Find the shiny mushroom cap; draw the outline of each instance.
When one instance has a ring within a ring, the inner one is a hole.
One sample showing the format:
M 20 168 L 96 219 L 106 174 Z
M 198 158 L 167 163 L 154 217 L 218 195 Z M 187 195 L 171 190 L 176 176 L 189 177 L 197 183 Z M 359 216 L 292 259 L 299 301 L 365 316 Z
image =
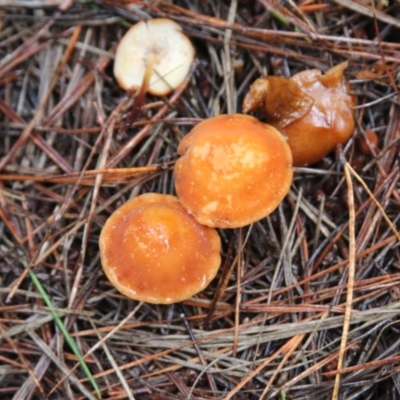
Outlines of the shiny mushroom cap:
M 354 132 L 354 112 L 355 98 L 348 93 L 348 85 L 343 73 L 348 63 L 341 63 L 332 68 L 323 75 L 320 70 L 314 69 L 300 72 L 289 79 L 282 77 L 263 77 L 256 80 L 251 87 L 243 102 L 243 112 L 258 110 L 264 114 L 266 121 L 276 127 L 282 134 L 286 136 L 293 155 L 293 166 L 300 166 L 315 163 L 335 149 L 337 145 L 346 143 Z
M 177 152 L 182 156 L 176 163 L 174 172 L 176 192 L 182 204 L 200 223 L 211 227 L 232 228 L 248 225 L 270 214 L 288 193 L 292 180 L 292 156 L 285 139 L 274 127 L 262 123 L 253 117 L 241 114 L 222 115 L 205 120 L 196 126 L 181 142 Z
M 170 304 L 188 299 L 205 288 L 216 275 L 221 262 L 220 253 L 221 243 L 218 233 L 213 229 L 200 225 L 181 205 L 175 196 L 148 193 L 134 198 L 116 210 L 109 218 L 102 229 L 99 242 L 101 261 L 105 274 L 113 285 L 123 294 L 132 299 L 157 304 Z
M 309 70 L 300 72 L 291 78 L 299 84 L 303 91 L 315 100 L 313 106 L 305 116 L 284 128 L 280 131 L 288 137 L 288 142 L 293 154 L 294 165 L 300 166 L 315 163 L 335 149 L 338 144 L 345 144 L 353 134 L 355 124 L 353 107 L 356 99 L 348 93 L 347 82 L 343 75 L 345 64 L 339 64 L 324 75 L 318 70 Z
M 194 57 L 194 49 L 189 39 L 183 34 L 180 26 L 173 21 L 165 18 L 160 18 L 140 22 L 131 27 L 121 40 L 116 51 L 114 67 L 114 74 L 120 86 L 126 90 L 138 90 L 142 84 L 148 65 L 152 64 L 152 71 L 147 91 L 151 94 L 161 96 L 167 94 L 181 85 L 188 73 Z

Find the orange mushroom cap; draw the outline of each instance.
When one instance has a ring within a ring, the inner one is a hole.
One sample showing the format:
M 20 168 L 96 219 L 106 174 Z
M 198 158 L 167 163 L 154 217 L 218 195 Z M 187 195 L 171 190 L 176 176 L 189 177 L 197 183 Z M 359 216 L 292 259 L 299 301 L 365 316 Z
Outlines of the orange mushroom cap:
M 354 113 L 352 108 L 355 104 L 355 98 L 348 93 L 348 86 L 343 74 L 348 63 L 341 63 L 332 68 L 323 75 L 320 70 L 315 69 L 302 71 L 289 79 L 281 77 L 263 77 L 256 80 L 251 87 L 243 102 L 243 112 L 261 110 L 264 114 L 267 122 L 276 127 L 282 134 L 286 136 L 293 155 L 293 165 L 300 166 L 315 163 L 335 149 L 337 145 L 346 143 L 354 132 Z
M 113 285 L 123 294 L 132 299 L 157 304 L 168 304 L 185 300 L 204 289 L 216 275 L 221 261 L 220 254 L 221 242 L 216 230 L 200 225 L 181 205 L 175 196 L 150 193 L 136 197 L 119 208 L 111 215 L 102 229 L 99 241 L 101 261 L 105 274 Z
M 266 216 L 274 210 L 286 195 L 292 182 L 292 155 L 285 139 L 274 127 L 262 123 L 253 117 L 241 114 L 222 115 L 205 120 L 196 126 L 179 144 L 178 153 L 183 156 L 176 162 L 174 173 L 176 192 L 182 204 L 200 223 L 211 227 L 230 228 L 245 226 Z
M 333 68 L 324 75 L 318 70 L 309 70 L 300 72 L 292 77 L 308 95 L 316 100 L 311 110 L 304 117 L 282 129 L 281 132 L 288 137 L 288 142 L 293 154 L 294 165 L 303 165 L 315 163 L 335 149 L 338 144 L 345 144 L 353 134 L 355 125 L 353 108 L 356 99 L 348 93 L 347 83 L 343 76 L 344 67 L 339 69 L 340 64 Z
M 159 18 L 139 22 L 129 29 L 120 42 L 117 48 L 114 65 L 114 74 L 120 86 L 126 90 L 136 90 L 141 87 L 147 68 L 152 64 L 152 69 L 147 90 L 150 94 L 161 96 L 167 94 L 181 85 L 188 73 L 194 57 L 194 48 L 190 41 L 182 32 L 182 28 L 172 20 L 165 18 Z

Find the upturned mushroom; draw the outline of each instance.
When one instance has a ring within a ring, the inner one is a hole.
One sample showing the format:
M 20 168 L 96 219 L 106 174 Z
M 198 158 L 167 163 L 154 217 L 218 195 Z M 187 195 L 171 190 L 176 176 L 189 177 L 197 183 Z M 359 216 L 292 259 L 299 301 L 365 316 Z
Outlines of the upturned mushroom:
M 172 20 L 165 18 L 159 18 L 139 22 L 127 31 L 118 45 L 115 57 L 114 74 L 120 86 L 125 90 L 136 90 L 140 88 L 144 79 L 146 72 L 150 72 L 149 82 L 147 90 L 151 94 L 159 96 L 167 94 L 181 85 L 188 73 L 194 57 L 194 49 L 189 39 L 184 35 L 180 26 Z
M 175 196 L 150 193 L 135 197 L 117 209 L 107 220 L 101 232 L 99 243 L 102 266 L 106 275 L 115 288 L 128 297 L 136 300 L 158 304 L 170 304 L 188 299 L 205 288 L 216 275 L 221 261 L 220 254 L 221 242 L 216 230 L 200 225 L 181 205 Z
M 292 180 L 292 155 L 285 139 L 274 127 L 262 123 L 253 117 L 241 114 L 222 115 L 207 119 L 196 126 L 179 144 L 178 152 L 181 156 L 176 163 L 174 172 L 175 180 L 175 188 L 179 199 L 188 212 L 194 216 L 199 223 L 210 227 L 229 228 L 241 227 L 257 221 L 270 214 L 288 193 Z
M 346 143 L 354 132 L 354 113 L 352 108 L 355 104 L 355 97 L 349 94 L 347 82 L 343 74 L 348 63 L 341 63 L 322 74 L 320 70 L 315 69 L 302 71 L 289 79 L 282 77 L 261 77 L 253 83 L 243 102 L 243 111 L 247 113 L 253 111 L 260 111 L 264 116 L 267 122 L 276 127 L 282 134 L 286 136 L 293 155 L 293 165 L 300 166 L 315 163 L 335 149 L 337 145 Z

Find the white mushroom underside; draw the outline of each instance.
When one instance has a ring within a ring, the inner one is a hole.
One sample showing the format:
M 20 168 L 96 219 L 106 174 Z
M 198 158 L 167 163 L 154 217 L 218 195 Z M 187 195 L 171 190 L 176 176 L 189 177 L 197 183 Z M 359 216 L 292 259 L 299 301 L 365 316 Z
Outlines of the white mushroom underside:
M 154 65 L 148 89 L 151 94 L 163 95 L 178 87 L 183 81 L 187 75 L 194 57 L 194 49 L 189 39 L 182 33 L 179 25 L 170 20 L 161 18 L 138 23 L 129 30 L 121 40 L 117 49 L 114 66 L 114 74 L 121 87 L 127 90 L 134 90 L 139 88 L 142 84 L 145 73 L 150 60 L 154 57 Z

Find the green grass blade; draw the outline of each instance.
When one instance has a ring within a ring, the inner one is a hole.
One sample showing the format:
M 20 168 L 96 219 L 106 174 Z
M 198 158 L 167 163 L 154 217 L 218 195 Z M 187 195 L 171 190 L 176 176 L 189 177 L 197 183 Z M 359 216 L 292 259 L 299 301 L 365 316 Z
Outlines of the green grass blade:
M 271 15 L 278 20 L 283 24 L 286 26 L 290 26 L 291 24 L 288 19 L 279 13 L 274 10 L 270 10 Z M 295 32 L 299 33 L 303 33 L 302 32 L 298 27 L 294 27 Z M 304 40 L 309 43 L 312 43 L 312 41 L 310 38 L 306 37 L 305 36 Z
M 290 23 L 288 19 L 278 12 L 274 10 L 269 10 L 271 15 L 278 20 L 283 24 L 286 26 L 289 26 L 290 24 Z
M 100 389 L 95 380 L 92 374 L 75 343 L 71 337 L 63 322 L 59 316 L 56 311 L 54 311 L 52 303 L 44 288 L 34 272 L 30 270 L 29 273 L 31 278 L 37 289 L 41 295 L 47 307 L 49 307 L 54 319 L 60 330 L 64 336 L 66 341 L 69 345 L 77 358 L 92 385 L 95 390 L 98 397 L 101 398 L 101 394 Z

